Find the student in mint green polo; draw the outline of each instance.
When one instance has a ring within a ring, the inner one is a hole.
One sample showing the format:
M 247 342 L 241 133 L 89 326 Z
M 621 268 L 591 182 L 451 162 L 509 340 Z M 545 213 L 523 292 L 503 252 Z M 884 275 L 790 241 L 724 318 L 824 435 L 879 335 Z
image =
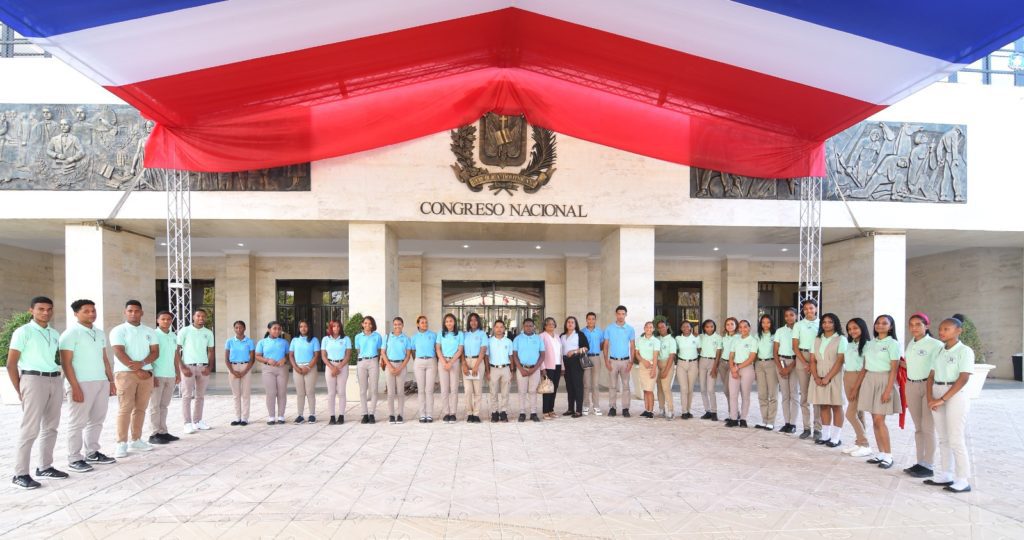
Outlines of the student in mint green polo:
M 23 412 L 17 446 L 12 484 L 23 489 L 35 489 L 42 485 L 29 475 L 29 466 L 32 446 L 39 437 L 39 466 L 36 470 L 36 476 L 59 479 L 68 478 L 68 474 L 53 467 L 53 454 L 60 417 L 62 394 L 61 374 L 57 356 L 60 334 L 49 325 L 53 312 L 53 301 L 46 297 L 39 296 L 31 299 L 29 311 L 32 315 L 31 321 L 15 330 L 12 335 L 7 361 L 7 370 L 14 388 L 21 398 Z
M 180 330 L 178 334 L 178 342 L 181 347 L 181 363 L 180 370 L 183 377 L 182 406 L 185 423 L 184 430 L 185 434 L 192 434 L 199 430 L 210 430 L 210 426 L 203 420 L 203 408 L 205 395 L 214 358 L 215 343 L 213 332 L 206 325 L 207 312 L 198 308 L 193 315 L 193 324 Z M 193 410 L 193 400 L 195 405 Z
M 159 350 L 154 330 L 141 322 L 144 314 L 141 302 L 133 299 L 126 302 L 124 312 L 125 322 L 111 330 L 109 338 L 117 361 L 114 367 L 114 373 L 119 407 L 117 419 L 117 436 L 114 457 L 119 458 L 127 457 L 129 451 L 136 452 L 147 452 L 153 449 L 152 445 L 141 439 L 144 420 L 154 386 L 154 382 L 152 374 L 153 366 L 159 356 Z
M 544 342 L 540 335 L 535 332 L 535 323 L 530 317 L 523 321 L 523 332 L 516 336 L 512 343 L 512 360 L 514 368 L 517 373 L 517 385 L 520 401 L 520 413 L 517 421 L 526 422 L 526 409 L 530 410 L 530 420 L 539 423 L 540 419 L 537 415 L 537 389 L 541 379 L 540 370 L 542 366 L 540 355 L 545 349 Z
M 404 320 L 400 317 L 395 317 L 392 322 L 392 331 L 386 337 L 383 348 L 384 356 L 382 360 L 386 372 L 390 424 L 404 424 L 403 414 L 405 402 L 405 393 L 404 388 L 407 366 L 411 359 L 413 347 L 412 341 L 404 332 Z
M 819 329 L 819 321 L 817 317 L 817 305 L 814 300 L 808 299 L 802 302 L 801 306 L 804 317 L 793 326 L 793 347 L 796 358 L 796 374 L 798 381 L 800 393 L 800 405 L 802 418 L 803 430 L 799 437 L 801 439 L 806 439 L 813 436 L 816 443 L 821 437 L 820 408 L 815 406 L 812 412 L 812 407 L 808 399 L 810 390 L 811 379 L 810 364 L 810 354 Z
M 609 407 L 608 416 L 612 417 L 616 416 L 616 397 L 621 391 L 621 405 L 624 417 L 629 417 L 630 393 L 630 375 L 633 365 L 632 359 L 635 353 L 635 331 L 631 325 L 626 324 L 627 308 L 619 304 L 615 311 L 615 322 L 607 326 L 603 331 L 605 366 L 609 373 Z
M 235 419 L 231 422 L 230 426 L 244 426 L 248 425 L 250 409 L 251 383 L 250 373 L 255 361 L 255 345 L 252 339 L 245 335 L 246 325 L 244 321 L 234 321 L 233 327 L 235 335 L 225 341 L 225 366 L 227 370 L 234 403 Z
M 945 490 L 955 493 L 964 493 L 972 491 L 968 480 L 970 465 L 965 436 L 970 400 L 963 390 L 974 370 L 975 358 L 974 351 L 959 340 L 962 330 L 962 315 L 958 314 L 942 322 L 939 327 L 939 337 L 944 346 L 935 358 L 929 380 L 929 406 L 933 414 L 938 439 L 940 464 L 933 479 L 927 479 L 923 483 L 934 486 L 943 486 Z
M 907 403 L 915 428 L 916 463 L 903 471 L 914 478 L 925 478 L 932 477 L 936 450 L 936 436 L 932 412 L 928 405 L 928 379 L 932 366 L 942 347 L 942 342 L 932 337 L 929 329 L 930 321 L 927 315 L 919 311 L 910 316 L 908 325 L 912 339 L 907 341 L 904 355 L 907 378 L 905 391 Z
M 113 371 L 106 353 L 106 340 L 103 330 L 93 325 L 97 316 L 95 304 L 92 300 L 83 299 L 72 302 L 71 307 L 76 319 L 60 337 L 60 357 L 65 376 L 69 405 L 68 454 L 69 469 L 76 472 L 88 472 L 93 470 L 91 463 L 111 463 L 115 461 L 100 453 L 100 435 L 108 409 L 109 397 L 116 394 L 116 388 L 113 382 Z
M 157 339 L 159 354 L 153 365 L 154 389 L 150 399 L 149 418 L 153 430 L 149 440 L 150 444 L 164 444 L 179 440 L 179 437 L 169 434 L 167 424 L 167 411 L 173 395 L 175 385 L 181 382 L 179 367 L 180 361 L 180 352 L 177 342 L 177 335 L 170 329 L 173 322 L 173 314 L 168 311 L 161 311 L 157 316 L 157 327 L 154 332 Z
M 701 326 L 702 330 L 698 345 L 700 356 L 698 363 L 698 378 L 702 400 L 705 412 L 699 419 L 717 421 L 717 394 L 715 388 L 718 371 L 718 367 L 722 354 L 722 337 L 717 332 L 717 323 L 712 319 L 705 319 Z
M 781 407 L 785 424 L 778 432 L 788 434 L 795 433 L 799 401 L 799 378 L 794 372 L 798 362 L 794 350 L 794 334 L 798 316 L 796 308 L 789 307 L 784 310 L 784 324 L 776 331 L 773 339 L 774 343 L 775 361 L 781 393 Z

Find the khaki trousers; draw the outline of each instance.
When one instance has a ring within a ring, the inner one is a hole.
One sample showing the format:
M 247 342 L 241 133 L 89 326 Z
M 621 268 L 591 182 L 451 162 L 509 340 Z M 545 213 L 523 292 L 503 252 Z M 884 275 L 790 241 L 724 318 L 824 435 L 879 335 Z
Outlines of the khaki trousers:
M 750 396 L 755 376 L 753 365 L 749 365 L 738 370 L 739 378 L 733 378 L 730 371 L 727 373 L 729 384 L 729 392 L 728 396 L 729 406 L 729 417 L 738 420 L 746 420 L 748 416 L 750 405 Z
M 593 364 L 593 367 L 589 368 L 583 370 L 583 404 L 584 408 L 592 408 L 596 410 L 600 408 L 599 393 L 599 377 L 600 373 L 603 369 L 603 361 L 601 355 L 588 356 Z
M 457 411 L 459 391 L 459 381 L 461 374 L 461 361 L 450 362 L 450 370 L 445 370 L 442 366 L 438 365 L 438 375 L 440 383 L 442 406 L 442 413 L 445 415 L 455 415 Z
M 167 419 L 168 408 L 172 399 L 175 385 L 175 377 L 154 377 L 154 388 L 150 399 L 149 414 L 150 423 L 153 430 L 152 434 L 168 434 Z
M 808 400 L 811 381 L 809 369 L 809 365 L 805 366 L 799 359 L 795 359 L 796 364 L 796 368 L 790 376 L 796 375 L 798 381 L 800 397 L 799 399 L 802 423 L 805 430 L 813 429 L 819 431 L 821 430 L 820 413 L 820 407 L 816 405 L 812 407 Z M 805 358 L 809 358 L 809 353 L 805 353 Z M 813 418 L 811 415 L 813 408 Z
M 53 465 L 53 454 L 60 417 L 63 390 L 62 386 L 63 376 L 49 377 L 33 375 L 22 375 L 20 382 L 23 415 L 19 435 L 19 439 L 14 474 L 18 476 L 30 474 L 29 465 L 32 446 L 38 437 L 39 443 L 38 469 L 45 469 Z
M 199 422 L 203 417 L 203 411 L 205 394 L 209 381 L 209 375 L 202 374 L 207 365 L 205 364 L 200 364 L 198 365 L 187 365 L 193 375 L 189 376 L 182 375 L 183 388 L 182 389 L 182 405 L 184 421 L 186 424 L 190 423 Z
M 711 358 L 705 358 L 703 357 L 698 359 L 698 380 L 700 384 L 700 391 L 704 408 L 706 412 L 717 413 L 717 394 L 715 390 L 715 379 L 711 375 L 711 370 L 717 360 Z
M 631 397 L 630 382 L 630 372 L 631 360 L 610 360 L 611 368 L 609 375 L 608 391 L 609 399 L 609 408 L 614 408 L 616 403 L 617 398 L 621 391 L 621 409 L 629 409 Z
M 906 386 L 906 394 L 909 410 L 915 426 L 915 442 L 917 463 L 931 468 L 934 464 L 936 445 L 936 432 L 933 417 L 933 413 L 928 406 L 927 397 L 927 381 L 917 382 L 907 381 Z
M 667 361 L 658 363 L 656 386 L 656 392 L 658 405 L 660 410 L 674 414 L 674 402 L 671 389 L 673 382 L 674 375 L 672 371 L 674 368 L 674 364 Z M 667 370 L 668 374 L 662 377 Z
M 415 377 L 417 382 L 419 413 L 420 417 L 432 417 L 434 386 L 437 373 L 437 360 L 434 358 L 417 358 L 414 362 Z
M 509 399 L 511 380 L 511 371 L 509 366 L 493 367 L 490 368 L 489 389 L 491 404 L 491 412 L 507 412 Z
M 759 359 L 755 361 L 755 371 L 759 403 L 763 423 L 774 425 L 777 414 L 779 387 L 779 382 L 778 371 L 773 359 L 763 360 Z
M 794 368 L 785 379 L 780 374 L 779 379 L 781 394 L 781 407 L 785 423 L 795 425 L 798 413 L 799 399 L 799 376 Z M 799 361 L 795 359 L 789 359 L 779 358 L 783 365 L 788 368 Z M 852 405 L 856 410 L 856 402 Z
M 950 475 L 952 479 L 966 481 L 970 473 L 970 463 L 966 445 L 965 434 L 970 402 L 963 388 L 932 413 L 938 439 L 940 463 L 936 476 L 937 480 L 942 480 L 940 473 Z M 945 386 L 935 386 L 932 394 L 937 398 L 943 395 L 949 387 Z
M 378 397 L 378 385 L 380 369 L 379 357 L 365 358 L 357 360 L 357 378 L 359 386 L 360 402 L 362 414 L 375 414 Z
M 855 444 L 858 446 L 868 446 L 868 440 L 866 434 L 864 420 L 864 413 L 857 410 L 859 389 L 855 389 L 854 386 L 859 376 L 859 372 L 844 372 L 844 386 L 847 403 L 847 407 L 845 415 L 848 422 L 853 428 L 855 432 L 856 438 Z
M 676 371 L 675 374 L 679 388 L 680 398 L 680 410 L 681 414 L 690 412 L 692 403 L 694 383 L 697 381 L 699 373 L 699 360 L 694 360 L 690 361 L 678 360 L 675 366 Z
M 392 374 L 389 369 L 386 373 L 386 383 L 389 415 L 394 416 L 403 415 L 405 400 L 405 393 L 404 389 L 407 367 L 403 367 L 397 375 Z M 399 366 L 402 362 L 394 363 L 388 363 L 392 367 Z M 397 409 L 394 405 L 397 399 Z
M 145 415 L 153 389 L 154 378 L 151 376 L 142 380 L 135 372 L 123 372 L 115 372 L 115 383 L 119 405 L 117 420 L 117 443 L 128 442 L 129 428 L 130 423 L 130 433 L 132 441 L 140 439 Z
M 485 369 L 485 365 L 482 361 L 478 369 L 478 376 L 475 378 L 469 378 L 463 375 L 463 385 L 466 396 L 467 404 L 467 415 L 479 416 L 482 399 L 483 376 Z
M 70 387 L 66 391 L 69 404 L 68 463 L 84 460 L 84 455 L 99 451 L 100 447 L 99 441 L 102 428 L 108 409 L 110 384 L 106 379 L 98 381 L 90 381 L 78 382 L 84 396 L 84 401 L 80 403 L 73 401 Z M 83 455 L 83 444 L 85 451 Z
M 729 362 L 723 359 L 719 361 L 717 376 L 717 380 L 720 381 L 723 387 L 723 392 L 725 396 L 727 405 L 730 403 L 731 390 L 730 385 L 731 374 Z
M 241 420 L 248 422 L 250 413 L 251 389 L 251 370 L 239 379 L 229 372 L 229 382 L 233 397 L 235 414 L 235 418 Z
M 283 366 L 274 366 L 264 365 L 262 368 L 262 380 L 265 388 L 266 396 L 266 405 L 268 413 L 268 420 L 279 418 L 283 418 L 286 405 L 287 395 L 287 367 Z
M 298 416 L 303 416 L 307 405 L 309 409 L 309 414 L 315 416 L 316 412 L 315 408 L 316 402 L 315 390 L 318 373 L 316 369 L 310 369 L 308 373 L 304 374 L 293 371 L 293 382 L 296 388 Z
M 536 414 L 538 397 L 537 389 L 541 379 L 541 373 L 539 369 L 528 376 L 524 376 L 517 371 L 517 389 L 519 397 L 520 407 L 520 414 L 526 413 L 528 407 L 531 414 Z
M 343 361 L 331 361 L 331 365 L 339 369 L 338 375 L 334 376 L 329 368 L 326 371 L 326 377 L 328 400 L 328 412 L 330 416 L 336 416 L 336 411 L 338 416 L 344 416 L 347 406 L 347 381 L 349 374 L 349 365 Z

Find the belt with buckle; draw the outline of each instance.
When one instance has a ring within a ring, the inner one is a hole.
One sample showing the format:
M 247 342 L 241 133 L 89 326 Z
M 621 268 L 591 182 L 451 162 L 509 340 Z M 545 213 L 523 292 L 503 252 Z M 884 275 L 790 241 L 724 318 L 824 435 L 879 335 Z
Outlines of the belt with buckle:
M 497 368 L 507 367 L 511 364 L 505 363 L 507 364 L 488 364 L 492 367 Z
M 595 357 L 600 356 L 601 353 L 587 353 L 587 356 L 590 357 Z
M 433 356 L 419 356 L 415 358 L 418 359 L 435 359 L 435 357 Z
M 757 358 L 758 361 L 770 361 L 774 360 L 774 358 Z
M 629 357 L 609 357 L 610 360 L 614 360 L 618 361 L 629 360 Z
M 689 359 L 687 359 L 679 358 L 677 356 L 676 361 L 679 362 L 679 361 L 686 362 L 691 362 L 699 360 L 699 358 Z
M 795 355 L 779 355 L 779 358 L 784 359 L 791 360 L 795 359 Z
M 250 362 L 248 361 L 232 361 L 229 363 L 234 364 L 247 364 Z
M 944 382 L 934 381 L 933 383 L 934 385 L 947 386 L 951 386 L 955 384 L 955 381 L 951 382 Z
M 800 348 L 799 350 L 803 352 L 810 352 L 810 349 Z
M 35 370 L 21 370 L 21 375 L 31 375 L 47 377 L 58 377 L 62 374 L 60 371 L 48 372 L 43 372 Z
M 908 379 L 907 382 L 915 383 L 926 382 L 927 380 L 927 378 L 923 379 L 916 380 L 910 379 Z
M 713 357 L 700 357 L 700 359 L 711 360 L 715 360 L 715 358 Z
M 359 357 L 358 360 L 374 360 L 379 358 L 379 354 L 378 356 L 366 357 Z
M 335 363 L 341 363 L 346 361 L 343 359 L 329 359 L 330 362 Z
M 207 363 L 186 363 L 183 365 L 190 366 L 206 366 L 209 364 Z

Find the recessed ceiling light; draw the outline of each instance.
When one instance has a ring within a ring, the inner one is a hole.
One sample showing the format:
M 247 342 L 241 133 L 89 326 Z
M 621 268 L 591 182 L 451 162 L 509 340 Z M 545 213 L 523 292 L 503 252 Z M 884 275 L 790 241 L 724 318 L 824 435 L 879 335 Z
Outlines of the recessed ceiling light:
M 782 248 L 781 249 L 782 252 L 787 252 L 788 250 L 788 248 L 784 248 L 786 247 Z
M 463 249 L 468 249 L 469 247 L 469 245 L 468 244 L 464 244 L 462 245 Z
M 161 242 L 160 245 L 162 246 L 166 246 L 168 245 L 167 242 Z
M 714 251 L 719 251 L 719 247 L 716 246 L 714 247 L 713 248 Z
M 244 247 L 245 244 L 243 243 L 237 243 L 237 246 L 240 247 Z
M 538 250 L 542 249 L 542 246 L 540 245 L 536 245 L 535 248 L 536 249 Z

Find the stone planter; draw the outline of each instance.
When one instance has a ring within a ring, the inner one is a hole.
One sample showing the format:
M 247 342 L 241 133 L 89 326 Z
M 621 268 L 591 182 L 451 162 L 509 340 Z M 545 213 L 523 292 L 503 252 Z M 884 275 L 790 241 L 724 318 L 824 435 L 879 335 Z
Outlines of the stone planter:
M 990 364 L 975 364 L 973 373 L 964 388 L 964 392 L 966 392 L 967 397 L 974 400 L 980 396 L 984 383 L 990 371 L 997 366 Z
M 3 373 L 0 373 L 0 399 L 4 405 L 21 405 L 21 400 L 6 372 L 5 368 Z

